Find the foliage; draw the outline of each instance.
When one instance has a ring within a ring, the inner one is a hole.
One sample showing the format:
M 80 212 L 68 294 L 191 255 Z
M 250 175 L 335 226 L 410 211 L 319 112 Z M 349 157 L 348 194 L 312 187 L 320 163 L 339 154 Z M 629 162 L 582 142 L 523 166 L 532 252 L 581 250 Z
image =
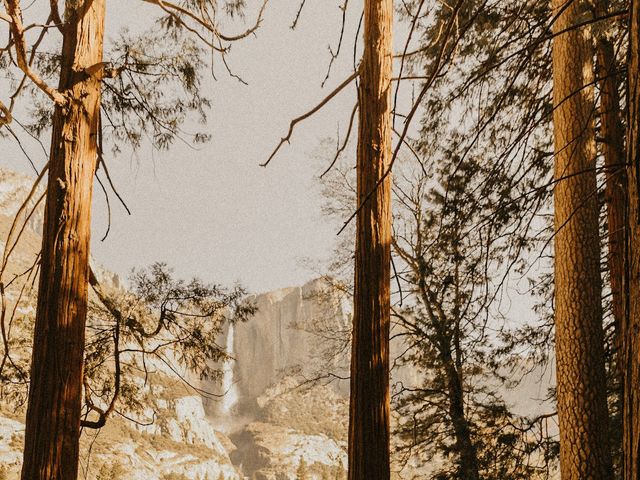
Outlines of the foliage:
M 218 285 L 208 285 L 197 279 L 186 281 L 175 278 L 171 269 L 159 262 L 147 268 L 132 271 L 129 291 L 94 283 L 94 291 L 89 310 L 85 358 L 85 426 L 100 427 L 114 411 L 127 416 L 131 414 L 145 422 L 155 420 L 142 414 L 154 408 L 155 401 L 149 380 L 150 375 L 159 375 L 177 380 L 206 396 L 211 394 L 196 387 L 192 382 L 193 374 L 202 379 L 216 381 L 221 377 L 220 362 L 228 357 L 223 346 L 217 345 L 217 340 L 226 322 L 245 322 L 255 311 L 255 307 L 247 301 L 244 289 L 239 286 L 228 289 Z M 31 345 L 29 332 L 33 329 L 33 305 L 35 301 L 31 293 L 19 302 L 23 307 L 13 321 L 13 328 L 22 333 L 12 336 L 9 360 L 2 371 L 3 401 L 19 407 L 26 399 L 28 380 L 25 373 L 28 369 Z M 88 419 L 97 413 L 99 418 L 95 422 Z
M 206 142 L 211 135 L 203 131 L 185 131 L 185 125 L 204 124 L 212 101 L 203 94 L 203 82 L 208 72 L 215 78 L 214 67 L 218 56 L 226 73 L 241 80 L 230 68 L 227 57 L 231 45 L 255 32 L 260 25 L 266 4 L 266 0 L 259 9 L 255 23 L 239 33 L 229 34 L 222 31 L 224 27 L 243 26 L 248 5 L 245 0 L 191 0 L 169 5 L 157 4 L 149 17 L 146 29 L 134 30 L 125 27 L 113 37 L 107 36 L 104 54 L 104 74 L 102 80 L 101 133 L 100 148 L 109 144 L 114 152 L 140 148 L 146 143 L 158 149 L 167 149 L 177 140 L 195 144 Z M 14 46 L 11 42 L 0 50 L 0 70 L 3 74 L 3 82 L 11 93 L 9 110 L 22 119 L 18 125 L 26 134 L 41 138 L 50 129 L 54 105 L 44 91 L 26 78 L 23 71 L 12 58 Z M 34 41 L 30 54 L 30 67 L 49 85 L 56 85 L 61 65 L 61 37 L 57 28 L 52 28 L 55 15 L 43 10 L 28 12 L 33 23 L 28 30 L 40 32 L 36 41 L 29 35 L 26 39 Z M 20 140 L 20 130 L 8 125 L 0 130 L 2 136 L 10 128 L 15 139 Z M 35 23 L 40 13 L 47 21 Z M 22 103 L 23 108 L 13 112 Z
M 403 343 L 395 366 L 418 369 L 420 380 L 416 386 L 401 380 L 394 387 L 394 402 L 399 415 L 396 452 L 401 464 L 419 458 L 421 463 L 437 458 L 442 466 L 434 478 L 465 479 L 464 462 L 475 464 L 481 478 L 545 478 L 552 472 L 558 442 L 543 429 L 547 418 L 529 418 L 514 414 L 503 399 L 503 391 L 526 361 L 516 343 L 505 341 L 514 325 L 509 322 L 509 292 L 531 273 L 531 258 L 547 248 L 543 238 L 549 209 L 551 152 L 550 137 L 551 88 L 546 2 L 458 2 L 459 10 L 445 4 L 420 12 L 425 2 L 405 2 L 399 9 L 409 23 L 414 25 L 413 38 L 420 37 L 412 54 L 400 60 L 413 76 L 424 79 L 418 89 L 429 89 L 420 104 L 421 120 L 419 133 L 400 154 L 394 166 L 394 260 L 396 293 L 394 339 Z M 328 199 L 324 212 L 346 218 L 355 210 L 355 180 L 347 164 L 324 179 Z M 343 268 L 354 247 L 344 238 L 332 267 Z M 445 35 L 447 24 L 455 19 L 457 27 Z
M 107 293 L 96 287 L 99 301 L 92 302 L 89 318 L 85 364 L 87 414 L 92 410 L 102 415 L 106 410 L 96 405 L 103 405 L 139 413 L 152 403 L 148 397 L 151 393 L 145 390 L 147 377 L 155 370 L 177 378 L 204 395 L 210 394 L 193 386 L 189 378 L 194 374 L 203 380 L 220 380 L 222 373 L 218 366 L 221 361 L 228 358 L 224 348 L 216 343 L 225 322 L 246 321 L 255 311 L 255 307 L 246 301 L 245 291 L 239 285 L 229 290 L 217 285 L 208 285 L 195 278 L 188 282 L 175 279 L 172 272 L 165 264 L 157 263 L 145 269 L 134 270 L 130 278 L 131 290 Z

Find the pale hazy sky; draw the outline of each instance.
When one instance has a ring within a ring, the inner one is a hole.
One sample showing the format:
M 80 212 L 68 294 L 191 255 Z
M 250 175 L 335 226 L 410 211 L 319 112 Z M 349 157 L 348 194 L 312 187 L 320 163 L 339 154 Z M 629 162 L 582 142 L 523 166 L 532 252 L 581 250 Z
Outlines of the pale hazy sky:
M 132 267 L 147 265 L 158 260 L 167 261 L 182 276 L 196 275 L 208 281 L 230 283 L 237 280 L 257 292 L 303 283 L 317 275 L 300 262 L 305 257 L 320 261 L 329 257 L 338 228 L 321 215 L 318 176 L 325 166 L 316 158 L 321 139 L 343 133 L 355 99 L 355 86 L 346 90 L 318 115 L 298 127 L 291 145 L 284 147 L 268 168 L 259 167 L 286 131 L 290 120 L 316 103 L 349 74 L 353 56 L 353 38 L 362 2 L 352 0 L 343 55 L 334 67 L 331 78 L 324 90 L 320 88 L 330 57 L 327 47 L 337 43 L 341 19 L 340 0 L 308 0 L 297 29 L 293 32 L 289 27 L 299 6 L 295 0 L 271 0 L 263 24 L 256 37 L 233 45 L 229 60 L 235 72 L 249 83 L 247 87 L 225 75 L 218 61 L 217 82 L 209 78 L 205 89 L 213 104 L 207 128 L 212 135 L 212 141 L 196 150 L 178 144 L 168 152 L 152 152 L 148 149 L 107 159 L 111 174 L 133 214 L 129 218 L 112 197 L 112 231 L 105 242 L 100 241 L 106 227 L 106 212 L 100 188 L 95 188 L 93 255 L 109 269 L 125 276 Z M 113 38 L 123 24 L 139 29 L 153 7 L 130 0 L 109 0 L 107 31 Z M 7 167 L 30 172 L 26 159 L 11 145 Z M 43 155 L 31 144 L 31 153 L 44 164 Z
M 289 29 L 299 5 L 298 0 L 270 0 L 264 22 L 256 37 L 234 44 L 228 58 L 233 70 L 249 83 L 247 87 L 225 74 L 218 60 L 216 81 L 209 77 L 204 88 L 213 101 L 207 128 L 212 135 L 211 142 L 195 150 L 178 143 L 168 152 L 153 152 L 147 147 L 134 155 L 129 152 L 107 160 L 113 180 L 133 213 L 128 217 L 112 195 L 112 230 L 105 242 L 100 241 L 106 229 L 106 207 L 100 187 L 94 189 L 94 229 L 91 252 L 99 263 L 126 278 L 132 268 L 145 266 L 156 261 L 166 261 L 182 277 L 198 276 L 206 281 L 227 284 L 239 281 L 255 293 L 302 284 L 318 275 L 302 260 L 307 258 L 320 267 L 328 262 L 341 222 L 323 217 L 320 210 L 322 201 L 318 177 L 327 165 L 331 152 L 324 152 L 325 162 L 319 158 L 321 139 L 344 134 L 355 100 L 355 85 L 351 85 L 314 117 L 297 126 L 291 145 L 285 145 L 267 169 L 260 166 L 287 130 L 290 120 L 312 107 L 353 71 L 353 40 L 362 8 L 362 0 L 350 0 L 342 54 L 334 66 L 327 87 L 321 88 L 330 58 L 328 45 L 336 46 L 342 18 L 340 7 L 344 0 L 308 0 L 296 30 Z M 125 24 L 134 31 L 145 27 L 145 21 L 157 10 L 140 0 L 108 0 L 107 37 L 114 37 Z M 26 173 L 33 173 L 25 157 L 10 140 L 4 140 L 0 164 Z M 512 290 L 508 293 L 516 320 L 530 316 L 531 299 Z M 45 164 L 41 149 L 25 137 L 25 146 L 40 165 Z M 396 25 L 395 49 L 400 52 L 407 29 Z M 410 100 L 411 87 L 408 83 L 399 97 Z M 39 1 L 32 8 L 37 10 L 49 2 Z M 258 5 L 262 0 L 248 0 L 248 5 Z

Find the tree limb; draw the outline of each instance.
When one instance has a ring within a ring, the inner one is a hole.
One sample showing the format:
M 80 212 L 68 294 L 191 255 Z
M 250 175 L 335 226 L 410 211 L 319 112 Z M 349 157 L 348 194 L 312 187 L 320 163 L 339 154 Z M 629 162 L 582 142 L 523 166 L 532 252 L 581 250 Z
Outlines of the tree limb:
M 309 111 L 291 121 L 287 135 L 281 139 L 281 140 L 269 157 L 264 163 L 260 164 L 260 166 L 265 167 L 270 163 L 284 143 L 288 143 L 290 140 L 296 124 L 310 117 L 321 109 L 334 97 L 354 80 L 358 77 L 359 73 L 357 71 L 353 73 L 337 87 L 319 103 Z
M 16 52 L 17 62 L 18 66 L 31 81 L 57 104 L 62 106 L 68 104 L 68 98 L 59 91 L 49 85 L 31 68 L 27 59 L 27 47 L 24 33 L 25 31 L 22 21 L 22 15 L 19 0 L 6 0 L 7 12 L 11 20 L 10 27 L 11 32 L 14 38 L 14 47 Z

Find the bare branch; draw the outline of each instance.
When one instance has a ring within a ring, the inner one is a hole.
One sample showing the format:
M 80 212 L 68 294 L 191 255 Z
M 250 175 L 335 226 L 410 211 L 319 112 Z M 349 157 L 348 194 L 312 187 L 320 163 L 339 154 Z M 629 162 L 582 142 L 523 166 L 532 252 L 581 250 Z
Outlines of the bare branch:
M 337 150 L 333 159 L 329 166 L 326 169 L 320 176 L 319 178 L 323 178 L 331 169 L 335 165 L 339 158 L 341 154 L 345 149 L 349 141 L 353 127 L 354 123 L 355 116 L 357 112 L 358 107 L 358 103 L 356 103 L 352 111 L 349 122 L 347 131 L 344 140 Z
M 27 49 L 25 37 L 25 29 L 22 22 L 22 15 L 19 0 L 6 0 L 8 13 L 11 20 L 10 27 L 11 32 L 14 38 L 14 47 L 16 52 L 17 62 L 18 66 L 31 81 L 58 105 L 66 105 L 68 101 L 67 97 L 57 90 L 46 83 L 31 67 L 27 58 Z
M 335 52 L 329 44 L 328 48 L 331 56 L 326 75 L 321 84 L 321 86 L 323 89 L 330 76 L 332 67 L 335 61 L 338 57 L 340 53 L 342 47 L 346 23 L 346 16 L 349 0 L 344 0 L 344 2 L 339 8 L 342 12 L 342 20 L 339 38 Z
M 1 100 L 0 102 L 0 126 L 6 125 L 12 122 L 12 116 L 11 112 L 5 105 Z
M 28 66 L 32 67 L 34 60 L 35 62 L 36 54 L 38 48 L 44 39 L 48 31 L 48 27 L 51 21 L 53 21 L 53 14 L 50 15 L 46 23 L 43 27 L 37 39 L 33 45 L 31 51 L 30 58 L 29 56 Z M 13 111 L 16 101 L 25 84 L 28 77 L 26 73 L 23 76 L 21 81 L 13 94 L 12 93 L 9 109 Z
M 10 256 L 18 242 L 27 223 L 37 207 L 44 197 L 45 193 L 40 196 L 33 207 L 27 215 L 23 223 L 22 227 L 19 231 L 14 241 L 13 238 L 19 220 L 29 206 L 29 202 L 33 199 L 37 191 L 39 185 L 45 174 L 48 170 L 48 163 L 47 163 L 34 183 L 29 193 L 19 208 L 15 215 L 5 241 L 5 249 L 0 270 L 0 279 L 1 279 L 8 263 Z
M 390 173 L 392 169 L 400 149 L 411 125 L 411 121 L 418 110 L 426 94 L 433 84 L 437 76 L 446 60 L 445 55 L 452 31 L 459 12 L 465 0 L 459 0 L 454 8 L 446 28 L 444 37 L 432 70 L 427 80 L 421 90 L 415 102 L 404 123 L 404 127 L 400 135 L 400 139 L 395 148 L 392 157 L 386 170 L 371 191 L 366 195 L 364 199 L 353 213 L 344 223 L 342 227 L 336 235 L 340 235 L 351 221 L 355 218 L 366 202 L 367 202 Z M 454 46 L 461 39 L 460 33 L 454 40 Z M 467 23 L 467 29 L 471 24 L 473 20 Z
M 303 10 L 306 3 L 306 0 L 302 0 L 298 9 L 294 20 L 291 26 L 290 27 L 292 30 L 295 29 L 301 16 L 301 14 Z
M 261 25 L 264 15 L 265 10 L 269 0 L 264 0 L 257 17 L 256 21 L 252 27 L 241 33 L 236 35 L 226 35 L 220 32 L 216 26 L 211 22 L 194 13 L 188 9 L 169 1 L 159 0 L 141 0 L 144 2 L 156 5 L 160 7 L 165 11 L 175 17 L 176 14 L 183 15 L 187 17 L 215 35 L 219 39 L 229 42 L 237 41 L 254 33 Z M 184 24 L 181 18 L 177 17 L 180 21 Z M 209 42 L 206 42 L 211 46 Z
M 50 0 L 50 4 L 51 12 L 50 14 L 52 19 L 54 23 L 57 27 L 60 32 L 63 33 L 63 28 L 62 30 L 63 22 L 61 18 L 58 6 L 58 0 Z
M 359 72 L 354 72 L 320 102 L 313 108 L 302 115 L 296 118 L 291 121 L 287 135 L 283 137 L 266 161 L 259 166 L 265 167 L 270 163 L 284 143 L 289 143 L 295 127 L 298 123 L 310 117 L 320 110 L 334 97 L 354 80 L 358 77 Z

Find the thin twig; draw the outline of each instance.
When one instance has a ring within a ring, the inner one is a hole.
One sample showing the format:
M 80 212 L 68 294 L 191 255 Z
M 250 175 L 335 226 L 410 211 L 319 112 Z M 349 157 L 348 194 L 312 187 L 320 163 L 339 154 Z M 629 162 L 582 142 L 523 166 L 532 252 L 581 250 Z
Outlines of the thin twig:
M 259 166 L 265 167 L 270 163 L 284 143 L 289 143 L 295 127 L 298 123 L 308 118 L 320 110 L 334 97 L 354 80 L 359 74 L 359 72 L 354 72 L 320 102 L 313 108 L 302 115 L 296 118 L 291 121 L 287 135 L 283 137 L 266 161 Z

